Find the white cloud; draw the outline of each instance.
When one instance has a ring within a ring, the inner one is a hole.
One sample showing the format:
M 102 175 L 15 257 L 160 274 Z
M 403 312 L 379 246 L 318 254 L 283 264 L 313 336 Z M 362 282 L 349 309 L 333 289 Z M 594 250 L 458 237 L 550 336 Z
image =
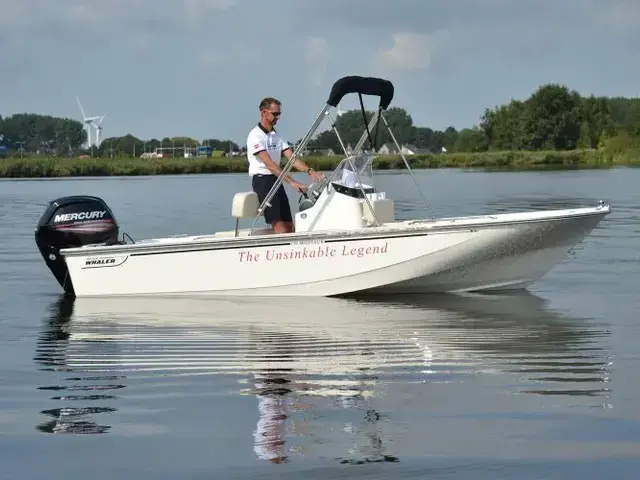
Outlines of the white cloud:
M 434 50 L 437 42 L 435 36 L 427 34 L 417 33 L 396 33 L 392 35 L 393 43 L 391 47 L 378 50 L 375 55 L 374 60 L 378 67 L 387 70 L 425 70 L 430 66 Z
M 64 15 L 62 20 L 74 24 L 90 27 L 107 23 L 109 17 L 115 13 L 113 10 L 102 10 L 99 6 L 91 5 L 84 5 L 76 4 L 71 6 L 67 9 L 62 11 L 63 15 Z
M 307 66 L 307 70 L 311 83 L 315 86 L 320 86 L 323 82 L 329 59 L 329 44 L 324 38 L 316 37 L 306 37 L 304 56 Z
M 218 51 L 208 50 L 200 52 L 197 56 L 196 61 L 198 65 L 205 70 L 211 70 L 220 66 L 221 66 L 225 59 L 226 58 L 224 54 Z
M 153 44 L 153 35 L 149 33 L 143 32 L 139 32 L 134 35 L 131 41 L 132 52 L 131 53 L 135 55 L 140 55 L 145 53 L 149 51 Z
M 193 29 L 199 29 L 207 24 L 207 20 L 217 11 L 226 11 L 236 6 L 236 0 L 180 0 L 182 5 L 188 26 Z
M 620 0 L 616 1 L 610 0 L 604 5 L 600 5 L 595 14 L 596 19 L 615 30 L 630 31 L 638 32 L 638 28 L 640 24 L 640 4 L 638 1 Z
M 153 51 L 156 40 L 166 40 L 170 35 L 183 34 L 191 35 L 192 41 L 194 31 L 199 30 L 206 44 L 224 45 L 222 38 L 211 40 L 214 36 L 225 37 L 219 33 L 219 28 L 236 5 L 238 0 L 169 0 L 162 5 L 155 0 L 103 0 L 88 2 L 77 0 L 0 0 L 0 59 L 5 66 L 11 58 L 27 54 L 26 48 L 35 49 L 39 43 L 54 48 L 61 48 L 64 53 L 71 56 L 80 51 L 98 50 L 115 52 L 120 48 L 122 54 L 136 58 Z M 206 53 L 204 63 L 211 64 L 211 55 Z
M 228 10 L 236 6 L 237 4 L 237 0 L 182 0 L 182 2 L 186 7 L 196 11 Z
M 4 0 L 0 0 L 0 35 L 2 35 L 2 31 L 6 31 L 6 29 L 18 29 L 26 27 L 32 23 L 32 16 L 26 1 Z
M 161 4 L 156 0 L 103 0 L 83 3 L 77 0 L 0 0 L 0 26 L 18 29 L 25 26 L 41 27 L 46 26 L 55 28 L 72 26 L 89 29 L 99 26 L 105 27 L 134 26 L 141 28 L 148 26 L 170 25 L 186 27 L 199 26 L 218 12 L 229 11 L 237 5 L 237 0 L 172 0 Z
M 196 57 L 196 64 L 202 69 L 206 71 L 214 71 L 221 72 L 218 69 L 222 67 L 232 67 L 235 65 L 257 64 L 261 59 L 260 51 L 251 45 L 233 44 L 223 50 L 206 49 L 199 52 Z

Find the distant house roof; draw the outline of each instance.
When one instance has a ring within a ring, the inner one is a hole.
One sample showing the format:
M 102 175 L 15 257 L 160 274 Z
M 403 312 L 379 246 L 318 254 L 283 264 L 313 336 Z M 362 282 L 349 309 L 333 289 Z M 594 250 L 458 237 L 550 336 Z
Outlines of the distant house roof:
M 428 154 L 432 153 L 429 148 L 423 147 L 415 147 L 417 146 L 410 144 L 406 144 L 408 145 L 403 145 L 402 147 L 405 153 L 414 154 Z
M 424 147 L 417 147 L 414 145 L 409 144 L 405 144 L 401 146 L 402 154 L 413 155 L 424 154 L 428 154 L 432 153 L 428 148 Z M 384 143 L 380 148 L 377 153 L 384 153 L 395 154 L 399 153 L 395 143 Z
M 391 143 L 385 143 L 378 148 L 378 153 L 379 153 L 390 152 L 388 153 L 398 152 L 398 150 L 395 145 L 396 144 L 389 142 Z

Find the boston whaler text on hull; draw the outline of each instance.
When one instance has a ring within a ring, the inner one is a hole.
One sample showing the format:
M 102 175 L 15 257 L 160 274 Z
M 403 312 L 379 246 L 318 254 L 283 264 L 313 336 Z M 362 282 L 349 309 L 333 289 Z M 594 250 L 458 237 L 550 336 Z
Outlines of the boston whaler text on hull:
M 383 122 L 397 147 L 401 151 L 384 115 L 394 95 L 394 87 L 388 80 L 347 75 L 334 83 L 327 101 L 262 205 L 254 192 L 239 192 L 233 198 L 231 212 L 236 221 L 236 229 L 200 236 L 176 236 L 138 241 L 119 239 L 119 228 L 112 211 L 102 199 L 91 196 L 70 196 L 51 201 L 35 231 L 36 243 L 49 268 L 65 292 L 77 296 L 195 296 L 199 295 L 328 296 L 362 292 L 406 293 L 479 291 L 523 288 L 546 274 L 570 249 L 585 238 L 611 210 L 603 201 L 592 207 L 435 219 L 396 221 L 393 200 L 374 187 L 372 162 L 375 156 L 363 145 L 369 140 L 373 151 L 372 133 Z M 312 184 L 300 198 L 299 210 L 295 215 L 295 233 L 275 234 L 269 229 L 256 228 L 256 224 L 297 157 L 325 118 L 344 96 L 356 92 L 362 102 L 363 94 L 380 97 L 378 108 L 368 124 L 363 112 L 365 131 L 352 153 L 348 154 L 333 121 L 332 125 L 346 156 L 326 180 Z M 253 218 L 253 228 L 238 229 L 241 218 Z M 400 153 L 420 195 L 424 199 L 407 160 Z

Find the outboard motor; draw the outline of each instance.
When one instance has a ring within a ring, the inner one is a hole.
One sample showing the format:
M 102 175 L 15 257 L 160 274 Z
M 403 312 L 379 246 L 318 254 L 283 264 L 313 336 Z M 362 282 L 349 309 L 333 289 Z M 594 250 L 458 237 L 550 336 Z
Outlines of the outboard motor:
M 68 274 L 66 263 L 59 253 L 61 249 L 96 244 L 110 245 L 119 243 L 118 238 L 119 228 L 111 210 L 101 198 L 90 196 L 68 196 L 51 201 L 47 209 L 42 216 L 35 231 L 35 241 L 47 265 L 59 283 L 66 293 L 73 294 L 73 286 Z

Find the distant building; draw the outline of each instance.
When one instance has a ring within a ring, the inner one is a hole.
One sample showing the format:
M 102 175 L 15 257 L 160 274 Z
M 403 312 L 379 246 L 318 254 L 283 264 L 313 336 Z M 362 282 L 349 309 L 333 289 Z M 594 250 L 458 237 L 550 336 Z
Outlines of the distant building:
M 329 148 L 327 149 L 320 149 L 313 152 L 314 154 L 318 155 L 327 156 L 331 156 L 335 155 L 335 153 L 333 149 Z
M 334 150 L 330 148 L 326 149 L 305 149 L 302 153 L 303 155 L 310 156 L 334 156 L 335 154 Z
M 413 155 L 424 155 L 433 153 L 427 148 L 419 148 L 414 145 L 406 144 L 401 146 L 401 150 L 402 154 L 410 156 Z M 399 155 L 401 151 L 399 151 L 394 143 L 385 143 L 379 149 L 377 153 L 381 155 Z
M 397 155 L 400 153 L 394 143 L 385 143 L 378 149 L 377 153 L 381 155 Z
M 211 157 L 213 151 L 212 147 L 208 145 L 203 145 L 205 146 L 198 146 L 196 149 L 196 156 L 199 157 Z
M 419 148 L 414 145 L 403 145 L 402 148 L 402 152 L 406 155 L 422 155 L 431 154 L 432 152 L 427 148 Z

